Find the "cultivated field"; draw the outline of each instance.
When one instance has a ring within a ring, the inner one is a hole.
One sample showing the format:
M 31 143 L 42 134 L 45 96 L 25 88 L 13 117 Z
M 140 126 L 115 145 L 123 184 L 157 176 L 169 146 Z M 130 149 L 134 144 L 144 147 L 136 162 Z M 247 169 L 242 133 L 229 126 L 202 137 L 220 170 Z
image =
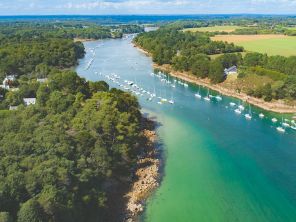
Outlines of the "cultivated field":
M 287 36 L 283 35 L 218 35 L 214 37 L 212 37 L 212 40 L 221 41 L 233 42 L 237 45 L 242 46 L 248 51 L 254 51 L 262 53 L 266 53 L 269 55 L 280 55 L 287 56 L 296 55 L 296 37 Z
M 230 33 L 231 32 L 235 31 L 237 29 L 241 29 L 245 27 L 235 26 L 213 26 L 211 27 L 206 27 L 196 28 L 192 28 L 184 29 L 184 31 L 188 31 L 195 32 L 199 31 L 200 32 L 215 32 L 219 31 L 222 32 L 222 31 Z

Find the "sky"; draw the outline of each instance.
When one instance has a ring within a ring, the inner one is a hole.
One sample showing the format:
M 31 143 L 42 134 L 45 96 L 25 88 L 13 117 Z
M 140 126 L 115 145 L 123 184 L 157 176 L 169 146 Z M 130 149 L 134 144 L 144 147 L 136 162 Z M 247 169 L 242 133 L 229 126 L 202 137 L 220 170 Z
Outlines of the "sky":
M 241 13 L 256 14 L 296 14 L 296 0 L 0 0 L 0 15 L 53 15 L 70 14 L 105 15 L 138 14 L 237 14 Z

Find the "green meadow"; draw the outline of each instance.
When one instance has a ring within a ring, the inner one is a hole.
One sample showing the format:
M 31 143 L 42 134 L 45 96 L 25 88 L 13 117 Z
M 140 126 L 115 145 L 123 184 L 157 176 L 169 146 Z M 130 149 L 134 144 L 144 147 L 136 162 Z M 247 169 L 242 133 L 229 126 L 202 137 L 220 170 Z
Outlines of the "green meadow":
M 248 51 L 253 51 L 262 53 L 266 53 L 269 55 L 276 55 L 289 56 L 296 55 L 296 37 L 284 37 L 286 38 L 272 39 L 263 39 L 251 41 L 235 43 L 238 45 L 242 46 Z
M 188 31 L 195 32 L 199 31 L 200 32 L 229 32 L 235 31 L 236 29 L 240 29 L 245 27 L 237 26 L 212 26 L 210 27 L 193 28 L 189 28 L 183 30 L 185 31 Z

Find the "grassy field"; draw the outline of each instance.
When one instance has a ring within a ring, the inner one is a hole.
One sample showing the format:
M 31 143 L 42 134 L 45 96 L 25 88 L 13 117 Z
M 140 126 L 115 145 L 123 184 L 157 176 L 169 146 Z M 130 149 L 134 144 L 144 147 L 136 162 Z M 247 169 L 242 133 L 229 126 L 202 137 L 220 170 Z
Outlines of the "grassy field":
M 278 55 L 289 56 L 296 55 L 296 37 L 293 37 L 281 35 L 219 35 L 212 38 L 213 40 L 222 41 L 232 42 L 236 44 L 237 45 L 242 46 L 248 51 L 253 51 L 262 53 L 266 53 L 269 55 Z
M 188 31 L 195 32 L 199 31 L 200 32 L 216 32 L 218 31 L 223 32 L 221 31 L 227 32 L 231 32 L 237 30 L 235 29 L 240 29 L 244 27 L 236 26 L 213 26 L 211 27 L 206 27 L 196 28 L 192 28 L 184 29 L 184 31 Z

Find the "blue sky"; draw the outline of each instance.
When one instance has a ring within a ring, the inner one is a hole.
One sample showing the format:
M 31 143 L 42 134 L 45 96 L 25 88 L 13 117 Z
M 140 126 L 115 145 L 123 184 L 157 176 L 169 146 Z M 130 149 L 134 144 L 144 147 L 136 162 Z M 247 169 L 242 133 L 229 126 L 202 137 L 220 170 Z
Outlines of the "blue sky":
M 296 0 L 0 0 L 0 15 L 32 15 L 55 14 L 93 14 L 97 15 L 114 14 L 224 14 L 247 13 L 272 14 L 296 14 Z

